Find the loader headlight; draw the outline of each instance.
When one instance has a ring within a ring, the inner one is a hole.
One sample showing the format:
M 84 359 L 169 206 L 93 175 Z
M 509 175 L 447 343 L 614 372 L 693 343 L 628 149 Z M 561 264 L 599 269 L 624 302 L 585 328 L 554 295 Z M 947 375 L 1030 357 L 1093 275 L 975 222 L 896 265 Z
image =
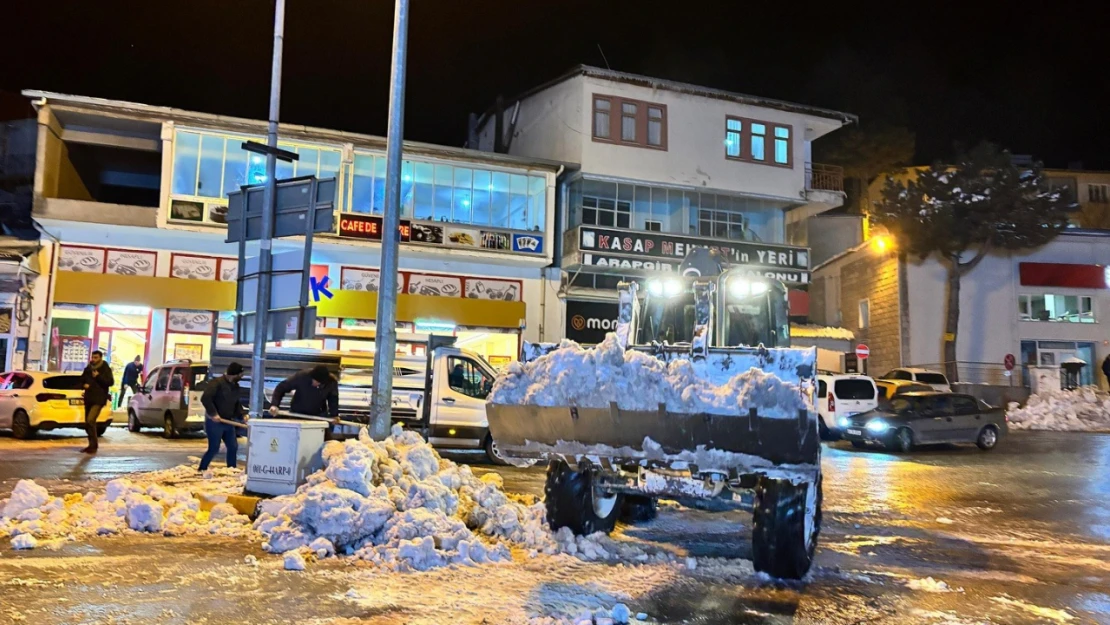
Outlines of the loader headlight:
M 891 427 L 888 423 L 881 419 L 873 419 L 866 424 L 866 429 L 874 433 L 881 433 L 886 431 Z
M 769 287 L 765 282 L 750 280 L 746 278 L 735 278 L 730 282 L 729 287 L 731 294 L 735 297 L 745 297 L 753 295 L 760 295 L 768 291 Z
M 647 289 L 650 295 L 657 297 L 664 297 L 671 298 L 681 294 L 685 288 L 682 281 L 674 278 L 668 278 L 664 279 L 652 279 L 647 282 Z

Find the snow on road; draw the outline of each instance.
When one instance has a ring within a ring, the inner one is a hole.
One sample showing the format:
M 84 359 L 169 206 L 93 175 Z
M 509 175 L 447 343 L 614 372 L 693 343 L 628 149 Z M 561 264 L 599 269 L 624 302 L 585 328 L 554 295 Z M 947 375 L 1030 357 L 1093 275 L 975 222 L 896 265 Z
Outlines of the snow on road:
M 1085 387 L 1072 391 L 1051 391 L 1031 396 L 1023 408 L 1016 403 L 1009 403 L 1007 415 L 1012 429 L 1068 431 L 1110 431 L 1110 394 L 1094 387 Z

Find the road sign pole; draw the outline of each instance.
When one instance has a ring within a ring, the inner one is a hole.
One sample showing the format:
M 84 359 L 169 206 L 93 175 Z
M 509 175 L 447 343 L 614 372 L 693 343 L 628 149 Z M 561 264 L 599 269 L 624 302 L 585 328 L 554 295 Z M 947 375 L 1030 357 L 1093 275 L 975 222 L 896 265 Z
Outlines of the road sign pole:
M 403 144 L 405 79 L 407 50 L 408 0 L 396 0 L 387 146 L 386 198 L 384 213 L 377 309 L 375 320 L 376 327 L 371 410 L 370 436 L 377 441 L 388 436 L 391 423 L 391 404 L 393 369 L 396 341 L 396 318 L 400 212 L 400 192 Z
M 272 243 L 274 230 L 276 183 L 276 151 L 278 140 L 278 124 L 280 105 L 285 0 L 276 0 L 267 143 L 270 149 L 266 156 L 266 174 L 259 252 L 259 271 L 252 360 L 252 378 L 250 400 L 250 412 L 256 415 L 261 413 L 264 405 L 265 351 L 268 332 L 272 277 Z

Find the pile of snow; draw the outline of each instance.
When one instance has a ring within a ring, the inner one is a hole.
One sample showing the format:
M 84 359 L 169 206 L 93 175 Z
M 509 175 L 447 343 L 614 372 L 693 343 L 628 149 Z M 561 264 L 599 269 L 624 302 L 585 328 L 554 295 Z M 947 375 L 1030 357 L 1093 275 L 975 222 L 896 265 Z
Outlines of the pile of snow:
M 936 593 L 963 592 L 963 588 L 953 588 L 943 581 L 934 579 L 930 576 L 922 579 L 911 579 L 906 585 L 913 590 Z
M 12 548 L 33 549 L 40 540 L 57 541 L 61 539 L 75 540 L 98 535 L 113 535 L 132 531 L 170 535 L 203 534 L 243 537 L 256 537 L 248 519 L 228 503 L 218 504 L 208 511 L 202 511 L 201 502 L 191 488 L 176 486 L 172 484 L 196 486 L 203 482 L 205 494 L 215 494 L 241 488 L 242 472 L 232 469 L 211 472 L 212 482 L 199 481 L 195 468 L 184 466 L 137 476 L 136 482 L 123 477 L 108 482 L 104 492 L 71 493 L 63 497 L 51 496 L 48 490 L 31 480 L 20 480 L 0 509 L 0 534 L 12 537 Z
M 775 418 L 796 418 L 798 411 L 806 409 L 805 398 L 798 386 L 784 381 L 775 375 L 754 367 L 724 379 L 707 363 L 681 359 L 666 363 L 648 354 L 623 348 L 614 334 L 609 334 L 604 341 L 593 348 L 584 348 L 574 341 L 564 340 L 557 349 L 528 363 L 513 362 L 504 369 L 495 384 L 489 398 L 492 403 L 509 405 L 570 406 L 585 408 L 608 408 L 614 400 L 623 411 L 656 411 L 661 403 L 671 412 L 746 415 L 754 407 L 760 416 Z
M 1070 431 L 1101 431 L 1110 430 L 1110 394 L 1093 387 L 1083 387 L 1073 391 L 1051 391 L 1030 396 L 1024 408 L 1015 403 L 1009 403 L 1007 415 L 1012 429 Z
M 524 505 L 503 492 L 501 477 L 492 473 L 477 479 L 468 467 L 442 459 L 418 434 L 394 425 L 392 435 L 383 442 L 372 441 L 363 429 L 358 439 L 327 442 L 323 452 L 325 468 L 313 475 L 293 494 L 264 502 L 254 526 L 264 537 L 263 549 L 272 553 L 308 553 L 320 558 L 342 555 L 368 561 L 388 570 L 424 570 L 451 565 L 470 565 L 511 560 L 510 547 L 524 548 L 531 554 L 568 553 L 585 560 L 644 562 L 672 558 L 666 551 L 653 554 L 636 545 L 620 542 L 600 534 L 578 538 L 565 528 L 553 534 L 546 525 L 543 504 Z M 300 563 L 286 559 L 287 569 Z

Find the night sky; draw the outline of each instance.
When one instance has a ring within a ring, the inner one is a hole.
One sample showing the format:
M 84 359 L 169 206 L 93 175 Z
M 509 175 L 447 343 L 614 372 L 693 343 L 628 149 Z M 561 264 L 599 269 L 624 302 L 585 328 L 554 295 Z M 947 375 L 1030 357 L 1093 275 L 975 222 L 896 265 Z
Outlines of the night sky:
M 508 98 L 582 63 L 655 76 L 849 111 L 866 120 L 883 116 L 916 131 L 918 163 L 951 155 L 955 141 L 970 144 L 986 138 L 1018 154 L 1031 154 L 1053 167 L 1081 160 L 1087 169 L 1110 169 L 1107 144 L 1110 55 L 1103 16 L 1044 5 L 1026 10 L 1017 3 L 979 3 L 972 9 L 953 3 L 887 3 L 879 9 L 847 3 L 657 2 L 593 1 L 412 0 L 406 138 L 457 146 L 465 141 L 467 113 L 485 110 L 500 91 Z M 25 2 L 4 8 L 6 60 L 0 65 L 0 90 L 34 88 L 262 119 L 267 115 L 272 3 L 256 0 L 120 1 L 74 2 Z M 382 0 L 288 0 L 282 121 L 384 135 L 386 123 L 393 3 Z

